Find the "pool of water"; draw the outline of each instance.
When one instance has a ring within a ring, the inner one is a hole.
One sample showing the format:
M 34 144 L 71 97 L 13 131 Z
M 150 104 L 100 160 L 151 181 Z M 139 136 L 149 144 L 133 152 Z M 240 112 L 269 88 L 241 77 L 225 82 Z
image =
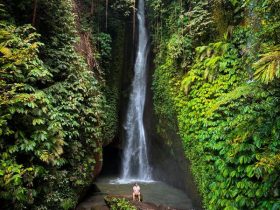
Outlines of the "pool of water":
M 182 191 L 173 187 L 162 182 L 137 182 L 141 188 L 141 192 L 143 196 L 144 202 L 150 202 L 154 203 L 158 205 L 163 205 L 168 206 L 182 210 L 194 210 L 192 203 L 189 197 Z M 108 177 L 106 178 L 101 178 L 97 180 L 96 185 L 102 193 L 108 194 L 123 195 L 127 195 L 132 194 L 132 189 L 133 183 L 120 183 L 117 178 Z

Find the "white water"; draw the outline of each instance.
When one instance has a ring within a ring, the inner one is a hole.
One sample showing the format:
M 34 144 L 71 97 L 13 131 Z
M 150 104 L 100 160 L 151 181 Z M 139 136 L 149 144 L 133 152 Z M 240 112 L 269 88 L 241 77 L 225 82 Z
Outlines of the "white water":
M 147 149 L 146 136 L 145 129 L 143 123 L 143 117 L 146 94 L 147 78 L 147 57 L 149 52 L 148 37 L 147 29 L 145 23 L 145 9 L 144 0 L 139 0 L 138 5 L 137 15 L 138 23 L 138 44 L 137 55 L 135 64 L 134 69 L 134 76 L 132 86 L 132 90 L 130 96 L 127 113 L 126 120 L 124 124 L 126 135 L 122 164 L 122 173 L 121 178 L 119 182 L 125 183 L 137 181 L 143 182 L 147 182 L 152 181 L 151 172 L 148 159 L 147 153 Z

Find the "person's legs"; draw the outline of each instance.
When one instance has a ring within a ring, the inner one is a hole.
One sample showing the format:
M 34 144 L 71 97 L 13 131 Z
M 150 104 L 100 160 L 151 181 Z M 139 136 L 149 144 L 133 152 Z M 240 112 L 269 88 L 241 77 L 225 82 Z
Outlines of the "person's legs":
M 137 194 L 133 192 L 133 201 L 135 201 L 137 197 L 138 201 L 141 201 L 141 195 L 142 194 L 138 193 Z
M 140 195 L 141 197 L 140 193 L 136 193 L 138 194 L 135 194 L 134 198 L 135 196 L 135 201 L 136 199 L 136 197 L 138 201 L 140 201 L 141 199 Z

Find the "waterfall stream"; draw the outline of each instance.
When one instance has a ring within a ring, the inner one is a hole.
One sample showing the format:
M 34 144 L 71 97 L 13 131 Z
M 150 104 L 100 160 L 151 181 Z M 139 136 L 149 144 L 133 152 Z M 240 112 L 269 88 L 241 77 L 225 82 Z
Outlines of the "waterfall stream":
M 138 3 L 137 17 L 138 21 L 138 45 L 135 64 L 134 67 L 134 76 L 132 84 L 132 90 L 130 96 L 127 113 L 126 120 L 124 124 L 125 132 L 126 133 L 122 164 L 122 171 L 121 180 L 124 181 L 134 180 L 145 181 L 152 181 L 151 172 L 148 159 L 147 150 L 146 136 L 145 129 L 143 123 L 143 118 L 146 94 L 147 82 L 147 58 L 149 51 L 148 33 L 145 22 L 145 9 L 144 0 L 139 0 Z

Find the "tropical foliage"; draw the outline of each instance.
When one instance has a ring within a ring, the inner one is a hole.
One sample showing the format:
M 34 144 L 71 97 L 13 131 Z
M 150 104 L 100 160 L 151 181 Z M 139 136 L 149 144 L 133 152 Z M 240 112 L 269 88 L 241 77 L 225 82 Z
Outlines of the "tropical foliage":
M 178 121 L 180 135 L 184 144 L 186 157 L 191 160 L 193 174 L 196 181 L 206 209 L 276 209 L 280 208 L 279 185 L 279 164 L 280 146 L 278 137 L 280 133 L 279 128 L 279 38 L 277 34 L 279 30 L 279 15 L 276 11 L 280 2 L 272 1 L 216 1 L 212 4 L 207 1 L 177 1 L 151 0 L 149 4 L 151 15 L 154 47 L 156 56 L 156 67 L 153 84 L 155 108 L 159 122 L 157 131 L 161 136 L 166 136 L 165 130 L 168 126 L 175 129 Z
M 109 207 L 110 209 L 115 210 L 136 210 L 137 208 L 130 203 L 127 199 L 123 198 L 119 198 L 115 197 L 105 196 L 105 198 L 104 198 L 106 203 Z
M 73 209 L 78 202 L 79 196 L 85 187 L 89 186 L 100 171 L 102 163 L 102 147 L 110 143 L 117 133 L 118 124 L 119 100 L 121 91 L 122 67 L 129 68 L 127 53 L 131 47 L 127 43 L 138 37 L 131 34 L 135 31 L 136 1 L 128 0 L 101 1 L 97 0 L 20 0 L 14 1 L 0 0 L 0 199 L 1 209 Z M 155 70 L 153 76 L 154 106 L 157 117 L 157 133 L 168 140 L 170 131 L 178 132 L 183 142 L 186 158 L 190 160 L 192 172 L 202 198 L 205 209 L 280 209 L 280 138 L 280 84 L 280 0 L 193 0 L 147 0 L 147 11 L 154 57 Z M 125 199 L 113 199 L 111 209 L 134 209 Z
M 100 169 L 102 158 L 102 145 L 107 144 L 113 139 L 116 133 L 117 120 L 117 104 L 118 90 L 114 83 L 107 86 L 106 74 L 110 74 L 110 65 L 102 65 L 110 60 L 111 42 L 110 35 L 103 33 L 95 36 L 96 24 L 90 27 L 82 21 L 91 13 L 85 10 L 82 17 L 79 11 L 90 2 L 82 1 L 60 0 L 62 1 L 35 1 L 37 10 L 32 11 L 34 1 L 25 1 L 11 2 L 1 1 L 0 44 L 0 163 L 0 197 L 1 209 L 73 209 L 77 203 L 80 194 L 91 182 Z M 100 10 L 95 13 L 103 12 L 103 5 L 99 5 Z M 31 19 L 35 20 L 33 23 L 34 27 L 29 24 Z M 114 88 L 112 96 L 112 90 L 107 87 Z M 96 50 L 98 44 L 99 51 Z

